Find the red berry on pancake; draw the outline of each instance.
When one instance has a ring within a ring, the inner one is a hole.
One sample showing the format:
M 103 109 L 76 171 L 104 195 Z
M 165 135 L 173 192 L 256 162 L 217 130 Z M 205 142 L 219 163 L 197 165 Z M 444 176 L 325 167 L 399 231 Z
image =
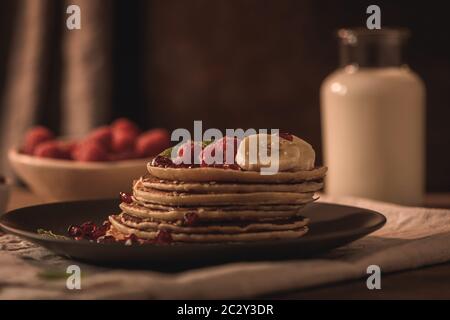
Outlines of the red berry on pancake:
M 41 143 L 54 139 L 54 135 L 48 128 L 41 126 L 36 126 L 27 131 L 26 136 L 25 134 L 24 144 L 22 150 L 25 153 L 31 155 L 34 153 L 36 147 Z
M 235 158 L 240 140 L 236 137 L 230 137 L 226 136 L 210 144 L 204 148 L 201 155 L 202 165 L 219 165 L 226 164 L 231 165 L 235 163 Z
M 293 141 L 293 135 L 287 132 L 279 132 L 279 135 L 280 137 L 289 141 Z
M 201 152 L 203 147 L 201 142 L 195 141 L 188 141 L 178 147 L 177 152 L 177 158 L 173 159 L 172 160 L 174 164 L 179 165 L 183 164 L 187 165 L 198 164 L 199 162 Z
M 139 136 L 136 142 L 136 152 L 139 157 L 149 157 L 154 156 L 158 154 L 169 147 L 170 147 L 170 136 L 167 130 L 157 128 L 159 129 L 153 129 L 143 133 Z

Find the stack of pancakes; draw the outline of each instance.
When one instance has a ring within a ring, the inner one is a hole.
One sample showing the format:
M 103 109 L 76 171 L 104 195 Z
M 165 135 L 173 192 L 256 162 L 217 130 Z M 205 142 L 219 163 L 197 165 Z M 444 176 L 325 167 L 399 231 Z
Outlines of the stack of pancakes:
M 134 182 L 132 200 L 120 203 L 121 213 L 108 217 L 111 224 L 108 234 L 119 240 L 133 234 L 139 239 L 148 240 L 156 240 L 161 233 L 169 234 L 172 242 L 237 242 L 300 237 L 308 231 L 308 219 L 301 216 L 301 211 L 304 206 L 316 199 L 315 192 L 322 189 L 326 168 L 321 167 L 306 171 L 282 172 L 272 175 L 262 175 L 258 172 L 208 167 L 181 168 L 160 167 L 148 164 L 149 174 Z

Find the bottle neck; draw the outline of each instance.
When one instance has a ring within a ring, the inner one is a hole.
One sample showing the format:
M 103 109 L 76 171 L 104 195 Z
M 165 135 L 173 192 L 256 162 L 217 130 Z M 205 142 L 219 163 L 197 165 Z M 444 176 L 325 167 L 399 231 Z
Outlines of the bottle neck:
M 348 65 L 355 65 L 359 67 L 379 68 L 384 67 L 399 67 L 404 65 L 400 46 L 384 45 L 377 44 L 369 44 L 353 47 L 341 44 L 340 53 L 340 66 L 344 67 Z
M 377 68 L 386 67 L 399 67 L 404 65 L 403 54 L 403 46 L 406 35 L 404 31 L 396 29 L 391 29 L 372 31 L 361 29 L 343 29 L 338 32 L 340 40 L 340 64 L 342 68 L 349 65 L 355 65 L 359 67 Z

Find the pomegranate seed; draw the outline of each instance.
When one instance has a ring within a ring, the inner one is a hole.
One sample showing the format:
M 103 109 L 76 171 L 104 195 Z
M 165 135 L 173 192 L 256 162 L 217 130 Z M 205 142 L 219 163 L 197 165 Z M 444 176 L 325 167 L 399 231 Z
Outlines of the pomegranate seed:
M 112 243 L 116 242 L 116 239 L 112 236 L 104 236 L 99 238 L 98 237 L 97 242 L 102 243 Z
M 125 239 L 125 245 L 130 245 L 134 244 L 139 243 L 139 241 L 138 237 L 134 234 L 132 234 L 128 235 Z
M 134 243 L 138 242 L 138 238 L 135 234 L 131 234 L 125 239 L 130 240 Z
M 101 237 L 105 236 L 106 232 L 106 229 L 102 227 L 97 229 L 92 233 L 91 238 L 94 240 L 96 240 Z
M 160 244 L 167 244 L 172 242 L 172 237 L 170 232 L 166 230 L 160 230 L 157 235 L 156 238 L 156 242 Z
M 84 240 L 95 241 L 98 243 L 110 243 L 121 242 L 126 245 L 139 244 L 167 244 L 172 242 L 172 237 L 170 232 L 166 230 L 160 230 L 155 239 L 150 240 L 140 239 L 134 234 L 127 235 L 124 240 L 116 240 L 113 236 L 105 235 L 111 225 L 109 221 L 105 221 L 101 226 L 97 226 L 94 222 L 89 221 L 79 225 L 71 225 L 68 229 L 68 233 L 75 241 Z M 194 223 L 198 216 L 193 212 L 190 213 L 186 214 L 186 219 L 191 222 L 187 223 Z
M 184 224 L 190 226 L 194 225 L 198 220 L 199 219 L 198 215 L 194 212 L 189 212 L 184 215 Z
M 125 203 L 130 204 L 133 202 L 132 195 L 127 193 L 121 192 L 120 193 L 120 200 Z
M 69 236 L 74 237 L 81 237 L 83 233 L 80 227 L 81 226 L 75 225 L 70 225 L 67 232 L 68 232 Z
M 157 156 L 153 159 L 152 164 L 152 166 L 163 167 L 169 167 L 174 165 L 171 159 L 167 157 L 161 156 Z
M 83 233 L 86 234 L 92 234 L 97 228 L 95 224 L 93 222 L 89 221 L 84 223 L 80 225 L 80 227 Z

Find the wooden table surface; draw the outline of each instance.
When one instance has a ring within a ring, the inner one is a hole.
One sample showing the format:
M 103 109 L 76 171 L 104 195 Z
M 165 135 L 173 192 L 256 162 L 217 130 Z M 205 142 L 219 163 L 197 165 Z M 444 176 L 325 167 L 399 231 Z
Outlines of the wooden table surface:
M 364 279 L 309 289 L 290 292 L 284 292 L 256 298 L 295 299 L 450 299 L 450 262 L 444 264 L 432 266 L 414 270 L 382 275 L 381 286 L 381 290 L 368 290 Z M 24 188 L 15 187 L 12 191 L 8 209 L 18 208 L 35 204 L 44 203 L 45 202 Z M 446 194 L 431 194 L 427 195 L 425 205 L 429 207 L 450 208 L 450 193 Z

